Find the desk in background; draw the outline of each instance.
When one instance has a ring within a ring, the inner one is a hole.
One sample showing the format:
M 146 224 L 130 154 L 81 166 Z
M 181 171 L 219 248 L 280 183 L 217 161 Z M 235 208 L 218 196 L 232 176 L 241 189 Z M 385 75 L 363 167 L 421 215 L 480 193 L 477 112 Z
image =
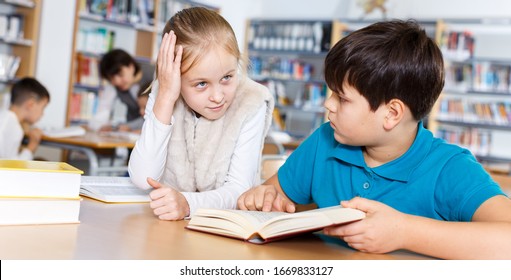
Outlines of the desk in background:
M 0 226 L 0 259 L 151 259 L 184 260 L 191 259 L 250 260 L 293 259 L 314 260 L 323 259 L 327 260 L 344 259 L 427 259 L 428 257 L 404 251 L 400 251 L 387 254 L 369 254 L 356 251 L 347 247 L 338 240 L 315 234 L 310 234 L 266 244 L 259 245 L 209 234 L 191 231 L 184 228 L 189 221 L 168 222 L 157 219 L 147 204 L 107 204 L 85 198 L 81 201 L 80 218 L 81 224 L 18 226 Z
M 71 151 L 77 151 L 82 153 L 87 157 L 89 164 L 89 170 L 88 175 L 95 176 L 105 172 L 126 171 L 126 166 L 99 166 L 99 159 L 98 155 L 103 152 L 108 151 L 112 152 L 117 148 L 133 148 L 135 144 L 135 141 L 126 137 L 114 136 L 110 136 L 107 134 L 95 132 L 87 132 L 84 136 L 79 136 L 56 138 L 45 136 L 42 137 L 41 145 L 63 149 Z

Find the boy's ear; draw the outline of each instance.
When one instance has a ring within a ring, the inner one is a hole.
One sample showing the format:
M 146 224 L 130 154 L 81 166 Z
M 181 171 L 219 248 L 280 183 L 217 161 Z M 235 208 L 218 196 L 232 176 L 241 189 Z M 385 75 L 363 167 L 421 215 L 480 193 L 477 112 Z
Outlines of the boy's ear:
M 22 105 L 25 109 L 30 110 L 35 106 L 36 102 L 37 101 L 33 98 L 31 98 L 27 99 Z
M 403 118 L 406 110 L 406 106 L 401 100 L 397 99 L 392 99 L 391 101 L 386 104 L 387 113 L 385 117 L 384 123 L 384 127 L 386 130 L 390 130 L 400 123 L 400 122 Z

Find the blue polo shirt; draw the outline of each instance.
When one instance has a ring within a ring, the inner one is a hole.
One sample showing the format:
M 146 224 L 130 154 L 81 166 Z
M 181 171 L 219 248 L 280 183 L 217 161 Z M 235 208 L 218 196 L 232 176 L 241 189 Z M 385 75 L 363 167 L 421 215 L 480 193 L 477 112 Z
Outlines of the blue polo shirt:
M 474 213 L 483 202 L 496 195 L 505 195 L 498 185 L 483 168 L 469 151 L 458 146 L 447 143 L 436 137 L 420 123 L 416 139 L 408 151 L 400 157 L 383 165 L 373 168 L 368 167 L 363 159 L 362 147 L 342 145 L 334 139 L 333 130 L 328 122 L 323 124 L 293 152 L 278 172 L 279 183 L 288 197 L 296 203 L 303 204 L 314 202 L 320 207 L 336 206 L 342 201 L 358 196 L 382 202 L 402 212 L 440 220 L 457 221 L 470 221 Z

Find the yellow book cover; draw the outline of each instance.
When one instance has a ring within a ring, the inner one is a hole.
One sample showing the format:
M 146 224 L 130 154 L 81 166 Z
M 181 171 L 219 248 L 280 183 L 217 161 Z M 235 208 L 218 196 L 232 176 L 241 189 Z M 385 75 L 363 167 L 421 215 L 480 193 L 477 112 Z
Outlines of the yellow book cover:
M 0 160 L 0 197 L 31 197 L 62 198 L 79 198 L 80 180 L 82 171 L 66 163 L 62 162 L 30 161 L 18 160 Z
M 76 168 L 67 163 L 63 162 L 36 161 L 16 160 L 12 160 L 0 159 L 0 170 L 25 171 L 50 172 L 65 172 L 82 174 L 84 172 Z

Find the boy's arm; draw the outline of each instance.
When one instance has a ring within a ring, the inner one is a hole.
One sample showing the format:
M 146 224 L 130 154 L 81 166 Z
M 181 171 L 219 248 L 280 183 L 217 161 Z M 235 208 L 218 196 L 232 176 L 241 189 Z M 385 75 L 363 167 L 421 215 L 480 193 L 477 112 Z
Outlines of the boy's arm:
M 261 185 L 252 188 L 241 195 L 238 199 L 238 206 L 241 210 L 270 211 L 281 211 L 293 213 L 296 209 L 295 205 L 284 193 L 280 185 L 277 174 L 275 174 Z
M 323 231 L 329 235 L 339 236 L 352 247 L 363 252 L 380 253 L 385 253 L 400 249 L 404 249 L 435 257 L 447 259 L 511 259 L 511 239 L 508 235 L 511 231 L 511 201 L 506 197 L 499 195 L 489 199 L 480 206 L 474 215 L 472 222 L 453 222 L 441 221 L 402 213 L 386 205 L 376 201 L 360 198 L 355 198 L 346 202 L 342 202 L 343 206 L 362 210 L 367 213 L 366 218 L 361 221 L 343 226 L 329 228 Z

